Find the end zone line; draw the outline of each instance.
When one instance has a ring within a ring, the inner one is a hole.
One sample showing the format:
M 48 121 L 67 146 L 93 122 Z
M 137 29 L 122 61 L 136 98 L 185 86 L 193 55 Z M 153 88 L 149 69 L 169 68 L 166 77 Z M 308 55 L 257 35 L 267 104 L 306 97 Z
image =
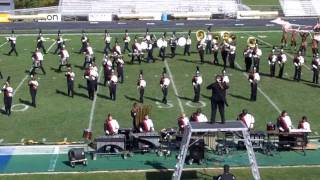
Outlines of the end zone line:
M 263 40 L 262 39 L 250 34 L 244 33 L 245 34 L 249 36 L 255 37 L 257 39 L 263 43 L 270 47 L 274 46 L 273 45 Z M 293 60 L 294 56 L 287 52 L 284 53 L 286 54 L 291 58 L 292 58 Z M 311 70 L 309 67 L 304 64 L 303 65 L 306 69 Z
M 91 130 L 92 130 L 92 126 L 94 114 L 95 110 L 97 97 L 97 93 L 99 92 L 99 86 L 98 84 L 97 91 L 95 93 L 93 103 L 92 101 L 92 105 L 90 113 L 89 120 L 88 129 Z M 100 67 L 98 79 L 98 82 L 97 83 L 101 82 L 100 81 L 102 71 L 102 67 Z
M 178 102 L 181 112 L 184 112 L 184 109 L 181 101 L 179 97 L 177 89 L 174 82 L 173 76 L 171 72 L 170 68 L 167 62 L 167 60 L 164 60 L 164 64 L 165 64 L 167 71 L 168 69 L 169 76 L 172 82 L 172 86 L 175 94 L 178 101 Z
M 59 152 L 60 150 L 59 146 L 56 146 L 54 149 L 54 151 L 52 156 L 50 160 L 48 171 L 52 172 L 53 171 L 54 171 L 56 166 L 57 160 L 59 156 Z
M 275 101 L 272 101 L 272 99 L 259 87 L 258 86 L 258 90 L 267 100 L 274 108 L 278 113 L 281 113 L 281 111 L 279 107 L 273 102 Z M 235 63 L 238 68 L 241 69 L 243 68 L 236 62 L 237 63 Z M 243 73 L 243 74 L 247 79 L 248 75 L 244 72 Z

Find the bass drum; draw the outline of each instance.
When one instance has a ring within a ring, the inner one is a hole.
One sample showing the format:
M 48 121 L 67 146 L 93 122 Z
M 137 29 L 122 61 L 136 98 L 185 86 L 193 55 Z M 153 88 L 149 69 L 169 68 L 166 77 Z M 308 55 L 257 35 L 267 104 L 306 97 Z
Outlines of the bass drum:
M 178 40 L 178 44 L 180 47 L 184 47 L 185 46 L 187 41 L 185 37 L 180 37 Z
M 146 50 L 148 48 L 148 44 L 145 42 L 141 42 L 140 46 L 141 44 L 141 49 L 144 50 Z

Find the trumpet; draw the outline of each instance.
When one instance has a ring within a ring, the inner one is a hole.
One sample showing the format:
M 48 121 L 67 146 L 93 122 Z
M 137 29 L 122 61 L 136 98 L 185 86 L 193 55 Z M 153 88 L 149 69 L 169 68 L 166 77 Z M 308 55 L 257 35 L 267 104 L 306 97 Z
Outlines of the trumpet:
M 198 41 L 202 41 L 203 40 L 206 38 L 206 34 L 205 31 L 201 30 L 198 30 L 196 33 L 196 37 Z
M 251 48 L 255 48 L 256 46 L 256 38 L 251 36 L 247 39 L 247 45 Z

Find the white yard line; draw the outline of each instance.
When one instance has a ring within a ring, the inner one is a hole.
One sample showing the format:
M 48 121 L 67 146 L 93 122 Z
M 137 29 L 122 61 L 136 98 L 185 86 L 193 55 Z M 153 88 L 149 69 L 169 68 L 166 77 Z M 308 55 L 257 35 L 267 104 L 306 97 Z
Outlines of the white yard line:
M 55 170 L 56 164 L 59 156 L 59 152 L 60 150 L 59 146 L 56 146 L 54 149 L 52 156 L 50 160 L 48 171 L 52 172 L 53 171 Z
M 281 110 L 280 109 L 268 95 L 259 87 L 258 86 L 258 90 L 267 100 L 274 108 L 278 113 L 281 113 Z M 242 68 L 237 62 L 235 63 L 236 65 L 239 69 L 243 69 Z M 243 74 L 247 79 L 248 77 L 248 76 L 244 71 Z
M 92 130 L 92 126 L 94 114 L 96 105 L 97 98 L 97 94 L 99 91 L 99 86 L 98 84 L 97 90 L 94 97 L 94 100 L 93 100 L 91 109 L 89 119 L 88 129 L 91 130 Z M 98 79 L 98 83 L 100 82 L 101 74 L 103 69 L 101 68 L 103 67 L 100 67 Z
M 6 42 L 0 45 L 0 47 L 1 47 L 8 43 L 8 41 L 6 41 Z
M 184 112 L 184 109 L 181 101 L 179 97 L 177 89 L 174 82 L 173 76 L 171 72 L 170 68 L 167 62 L 167 60 L 165 60 L 164 63 L 169 74 L 169 76 L 172 82 L 172 86 L 175 94 L 178 101 L 178 102 L 181 112 Z
M 274 46 L 270 43 L 266 41 L 265 41 L 258 37 L 250 34 L 244 33 L 245 34 L 249 36 L 250 36 L 254 37 L 263 43 L 269 46 L 269 47 L 273 47 Z M 284 53 L 286 54 L 291 58 L 293 59 L 295 57 L 293 56 L 287 52 Z M 304 64 L 303 65 L 306 69 L 311 70 L 309 67 Z

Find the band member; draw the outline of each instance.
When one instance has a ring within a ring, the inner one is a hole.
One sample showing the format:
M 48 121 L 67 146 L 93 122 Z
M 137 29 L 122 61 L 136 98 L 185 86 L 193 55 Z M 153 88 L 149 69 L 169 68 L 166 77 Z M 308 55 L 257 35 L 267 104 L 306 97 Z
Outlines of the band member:
M 88 44 L 89 40 L 86 35 L 84 31 L 82 31 L 81 43 L 82 43 L 81 49 L 79 50 L 79 54 L 80 54 L 86 51 Z
M 104 39 L 105 45 L 104 52 L 106 55 L 110 52 L 112 51 L 111 48 L 111 37 L 108 31 L 106 29 L 105 31 L 105 35 Z
M 223 69 L 222 72 L 222 82 L 227 84 L 228 86 L 230 82 L 230 80 L 227 74 L 225 69 Z
M 224 165 L 224 172 L 223 174 L 218 176 L 217 179 L 218 180 L 236 180 L 236 177 L 232 174 L 229 172 L 230 167 L 228 166 L 230 165 Z
M 68 96 L 71 96 L 73 99 L 74 95 L 74 83 L 75 73 L 73 72 L 71 67 L 70 66 L 67 68 L 67 72 L 65 74 L 67 81 L 67 88 Z
M 300 50 L 297 55 L 294 57 L 293 61 L 295 68 L 294 78 L 293 79 L 297 81 L 300 81 L 301 77 L 301 74 L 302 66 L 304 63 L 304 57 L 302 56 Z
M 181 114 L 178 118 L 177 120 L 180 133 L 181 132 L 183 132 L 186 127 L 189 123 L 189 118 L 184 114 L 186 113 L 181 113 Z
M 137 84 L 137 88 L 139 91 L 139 92 L 140 98 L 139 96 L 140 103 L 143 103 L 144 102 L 143 98 L 146 85 L 146 82 L 143 77 L 143 72 L 141 69 L 139 76 L 139 78 Z
M 288 32 L 288 27 L 282 26 L 282 31 L 283 33 L 282 34 L 281 43 L 283 47 L 287 47 Z
M 39 34 L 37 38 L 37 43 L 36 48 L 41 49 L 42 49 L 43 53 L 46 54 L 47 53 L 45 47 L 44 46 L 44 42 L 45 40 L 42 34 L 42 32 L 40 29 Z
M 162 46 L 160 48 L 159 52 L 159 56 L 162 60 L 163 62 L 165 60 L 166 52 L 167 43 L 166 38 L 166 31 L 161 38 L 160 40 L 162 41 Z
M 8 39 L 8 41 L 10 44 L 11 49 L 8 53 L 8 54 L 10 57 L 12 52 L 13 52 L 17 55 L 15 56 L 18 56 L 18 53 L 16 49 L 16 40 L 17 40 L 13 30 L 12 29 L 12 34 L 11 35 Z
M 305 116 L 303 116 L 301 120 L 300 120 L 298 125 L 298 129 L 303 129 L 304 130 L 311 131 L 311 127 L 309 122 L 308 121 L 307 117 Z
M 291 118 L 289 117 L 287 112 L 286 111 L 282 111 L 279 117 L 278 118 L 277 122 L 278 126 L 280 132 L 290 132 L 291 129 L 293 129 Z
M 144 41 L 150 41 L 151 40 L 151 36 L 149 32 L 149 30 L 150 29 L 146 28 L 146 32 L 144 37 Z
M 132 53 L 133 51 L 132 56 L 131 62 L 133 65 L 134 60 L 137 59 L 140 65 L 141 63 L 141 57 L 142 51 L 141 46 L 137 39 L 137 37 L 135 37 L 134 42 L 132 45 Z
M 243 55 L 244 53 L 245 60 L 246 72 L 249 72 L 250 68 L 251 69 L 253 58 L 253 51 L 254 47 L 253 46 L 249 47 L 249 45 L 244 51 Z
M 256 69 L 256 73 L 257 71 L 259 74 L 259 69 L 260 65 L 259 67 L 260 63 L 260 59 L 262 55 L 262 51 L 261 50 L 258 46 L 258 44 L 257 44 L 254 49 L 252 55 L 253 63 L 253 67 L 257 68 Z
M 252 68 L 254 69 L 249 73 L 248 78 L 249 81 L 251 86 L 251 93 L 250 100 L 252 101 L 256 101 L 257 95 L 257 91 L 258 83 L 260 80 L 260 76 L 258 72 L 256 72 L 256 68 Z
M 201 109 L 199 108 L 198 107 L 197 111 L 192 114 L 190 118 L 190 121 L 197 122 L 208 122 L 208 120 L 206 116 L 202 113 L 201 114 Z
M 0 79 L 3 79 L 3 76 L 0 70 Z
M 97 80 L 99 75 L 97 71 L 93 68 L 91 64 L 90 64 L 86 71 L 85 72 L 84 76 L 87 81 L 87 87 L 88 95 L 89 99 L 93 100 L 94 98 L 94 94 L 97 81 L 95 80 Z
M 112 51 L 114 55 L 121 55 L 121 51 L 122 53 L 121 48 L 116 38 L 115 42 L 115 46 L 114 44 Z
M 319 53 L 318 50 L 318 44 L 320 40 L 320 24 L 319 20 L 320 20 L 319 18 L 317 23 L 313 28 L 314 35 L 312 41 L 312 50 L 313 54 L 317 54 Z
M 114 135 L 118 134 L 118 131 L 120 127 L 117 121 L 117 120 L 112 118 L 111 114 L 108 114 L 107 118 L 105 122 L 105 131 L 106 135 Z
M 38 48 L 37 48 L 33 54 L 32 53 L 33 67 L 31 71 L 30 70 L 30 75 L 31 75 L 35 74 L 35 70 L 38 68 L 40 68 L 41 69 L 43 74 L 45 75 L 46 73 L 45 69 L 44 71 L 43 62 L 43 55 Z
M 213 64 L 217 64 L 215 65 L 219 64 L 218 56 L 219 48 L 220 48 L 219 45 L 219 36 L 215 36 L 212 41 L 212 51 L 214 56 L 213 59 Z
M 184 57 L 187 53 L 189 57 L 190 55 L 190 49 L 192 41 L 191 38 L 191 30 L 189 30 L 189 32 L 186 38 L 186 45 L 184 47 Z
M 139 107 L 138 103 L 135 102 L 133 105 L 132 110 L 131 108 L 130 114 L 132 118 L 133 128 L 133 132 L 139 132 L 139 128 L 136 123 L 136 119 L 137 115 L 139 112 L 140 107 Z
M 269 55 L 268 58 L 268 63 L 270 67 L 270 76 L 273 77 L 275 76 L 275 71 L 277 59 L 277 55 L 275 53 L 275 46 Z
M 119 80 L 120 83 L 123 83 L 124 81 L 124 61 L 122 57 L 123 56 L 119 56 L 117 59 L 116 63 L 117 67 L 117 76 Z
M 126 28 L 125 33 L 125 34 L 123 38 L 124 42 L 124 46 L 123 51 L 124 54 L 127 49 L 129 53 L 131 52 L 129 48 L 129 43 L 131 39 L 130 38 L 129 33 L 128 35 L 128 31 Z
M 243 123 L 244 124 L 245 124 L 248 129 L 254 129 L 254 125 L 255 121 L 254 116 L 252 114 L 248 113 L 248 110 L 247 109 L 243 109 L 241 115 L 240 113 L 237 119 L 237 120 L 241 120 Z
M 317 54 L 315 55 L 314 55 L 312 63 L 313 78 L 312 82 L 316 84 L 320 83 L 319 82 L 318 80 L 319 78 L 319 70 L 320 62 L 319 55 Z
M 207 34 L 206 32 L 206 37 L 205 41 L 206 45 L 205 50 L 206 54 L 211 54 L 212 52 L 212 33 L 209 31 L 211 31 L 211 27 L 208 27 Z
M 290 44 L 291 48 L 294 47 L 295 52 L 297 49 L 297 40 L 296 39 L 297 35 L 297 31 L 296 30 L 292 30 L 291 35 L 291 43 Z
M 115 75 L 114 70 L 112 70 L 112 74 L 109 83 L 108 81 L 109 87 L 109 89 L 110 99 L 114 101 L 116 100 L 116 90 L 118 81 L 118 77 Z
M 163 71 L 160 81 L 160 85 L 163 95 L 162 103 L 167 104 L 167 100 L 168 90 L 170 83 L 170 79 L 167 77 L 166 72 L 166 68 L 164 68 Z
M 300 51 L 301 51 L 302 56 L 305 56 L 306 51 L 308 42 L 307 43 L 307 38 L 309 35 L 310 34 L 306 32 L 302 32 L 300 33 L 301 39 L 301 44 L 299 50 Z
M 11 114 L 12 99 L 13 97 L 13 89 L 10 85 L 9 81 L 7 80 L 1 90 L 4 94 L 4 100 L 3 100 L 5 108 L 5 112 L 9 117 Z M 8 78 L 9 80 L 9 77 Z
M 29 91 L 31 96 L 32 101 L 31 104 L 33 107 L 36 107 L 36 97 L 39 84 L 34 75 L 31 75 L 31 79 L 28 83 L 29 87 Z
M 150 120 L 148 115 L 145 115 L 143 121 L 140 126 L 140 132 L 146 132 L 144 133 L 149 132 L 150 132 L 154 131 L 154 127 L 153 123 L 151 119 Z
M 228 59 L 230 68 L 234 68 L 235 66 L 236 50 L 236 44 L 235 40 L 232 40 L 229 44 L 229 50 L 230 50 L 228 55 Z
M 200 96 L 200 90 L 201 90 L 200 88 L 203 81 L 202 77 L 200 73 L 199 67 L 197 65 L 197 68 L 195 76 L 193 76 L 192 81 L 192 83 L 194 91 L 194 97 L 193 101 L 195 102 L 199 102 Z
M 83 66 L 83 68 L 84 70 L 87 66 L 88 65 L 92 63 L 94 57 L 94 53 L 92 48 L 88 42 L 87 45 L 87 46 L 84 52 L 83 51 L 84 57 L 85 55 Z
M 215 119 L 217 108 L 219 108 L 219 110 L 221 118 L 221 122 L 224 123 L 225 123 L 224 106 L 226 104 L 228 106 L 226 99 L 226 91 L 229 87 L 226 83 L 222 81 L 222 77 L 219 75 L 217 75 L 216 78 L 216 82 L 213 83 L 208 86 L 207 87 L 208 90 L 212 90 L 211 105 L 211 123 L 215 123 L 216 122 Z
M 285 64 L 287 60 L 287 56 L 284 54 L 283 49 L 281 49 L 279 54 L 277 58 L 277 61 L 279 65 L 279 69 L 280 68 L 278 77 L 281 78 L 282 78 Z
M 155 62 L 155 60 L 153 56 L 153 44 L 151 40 L 147 40 L 147 60 L 148 64 L 151 60 L 154 62 Z
M 54 54 L 57 54 L 62 49 L 64 42 L 64 41 L 61 34 L 60 30 L 59 29 L 58 34 L 56 40 L 57 47 L 56 48 L 54 52 Z
M 61 71 L 62 66 L 68 66 L 66 67 L 70 66 L 69 61 L 69 56 L 70 58 L 69 53 L 67 50 L 64 45 L 63 46 L 60 52 L 59 51 L 60 60 L 60 64 L 58 70 Z
M 197 47 L 200 58 L 201 63 L 204 63 L 204 53 L 206 46 L 205 41 L 203 40 L 197 42 Z
M 225 70 L 227 66 L 227 61 L 229 58 L 230 50 L 230 46 L 229 41 L 225 40 L 222 45 L 221 48 L 221 55 L 223 62 L 223 66 Z
M 169 43 L 171 50 L 171 58 L 174 58 L 176 54 L 175 53 L 177 45 L 177 38 L 175 32 L 175 30 L 172 34 L 171 39 L 170 37 Z
M 103 64 L 104 72 L 104 86 L 106 86 L 106 83 L 111 79 L 109 79 L 111 76 L 113 67 L 112 62 L 108 56 L 106 54 L 103 59 L 102 66 Z

